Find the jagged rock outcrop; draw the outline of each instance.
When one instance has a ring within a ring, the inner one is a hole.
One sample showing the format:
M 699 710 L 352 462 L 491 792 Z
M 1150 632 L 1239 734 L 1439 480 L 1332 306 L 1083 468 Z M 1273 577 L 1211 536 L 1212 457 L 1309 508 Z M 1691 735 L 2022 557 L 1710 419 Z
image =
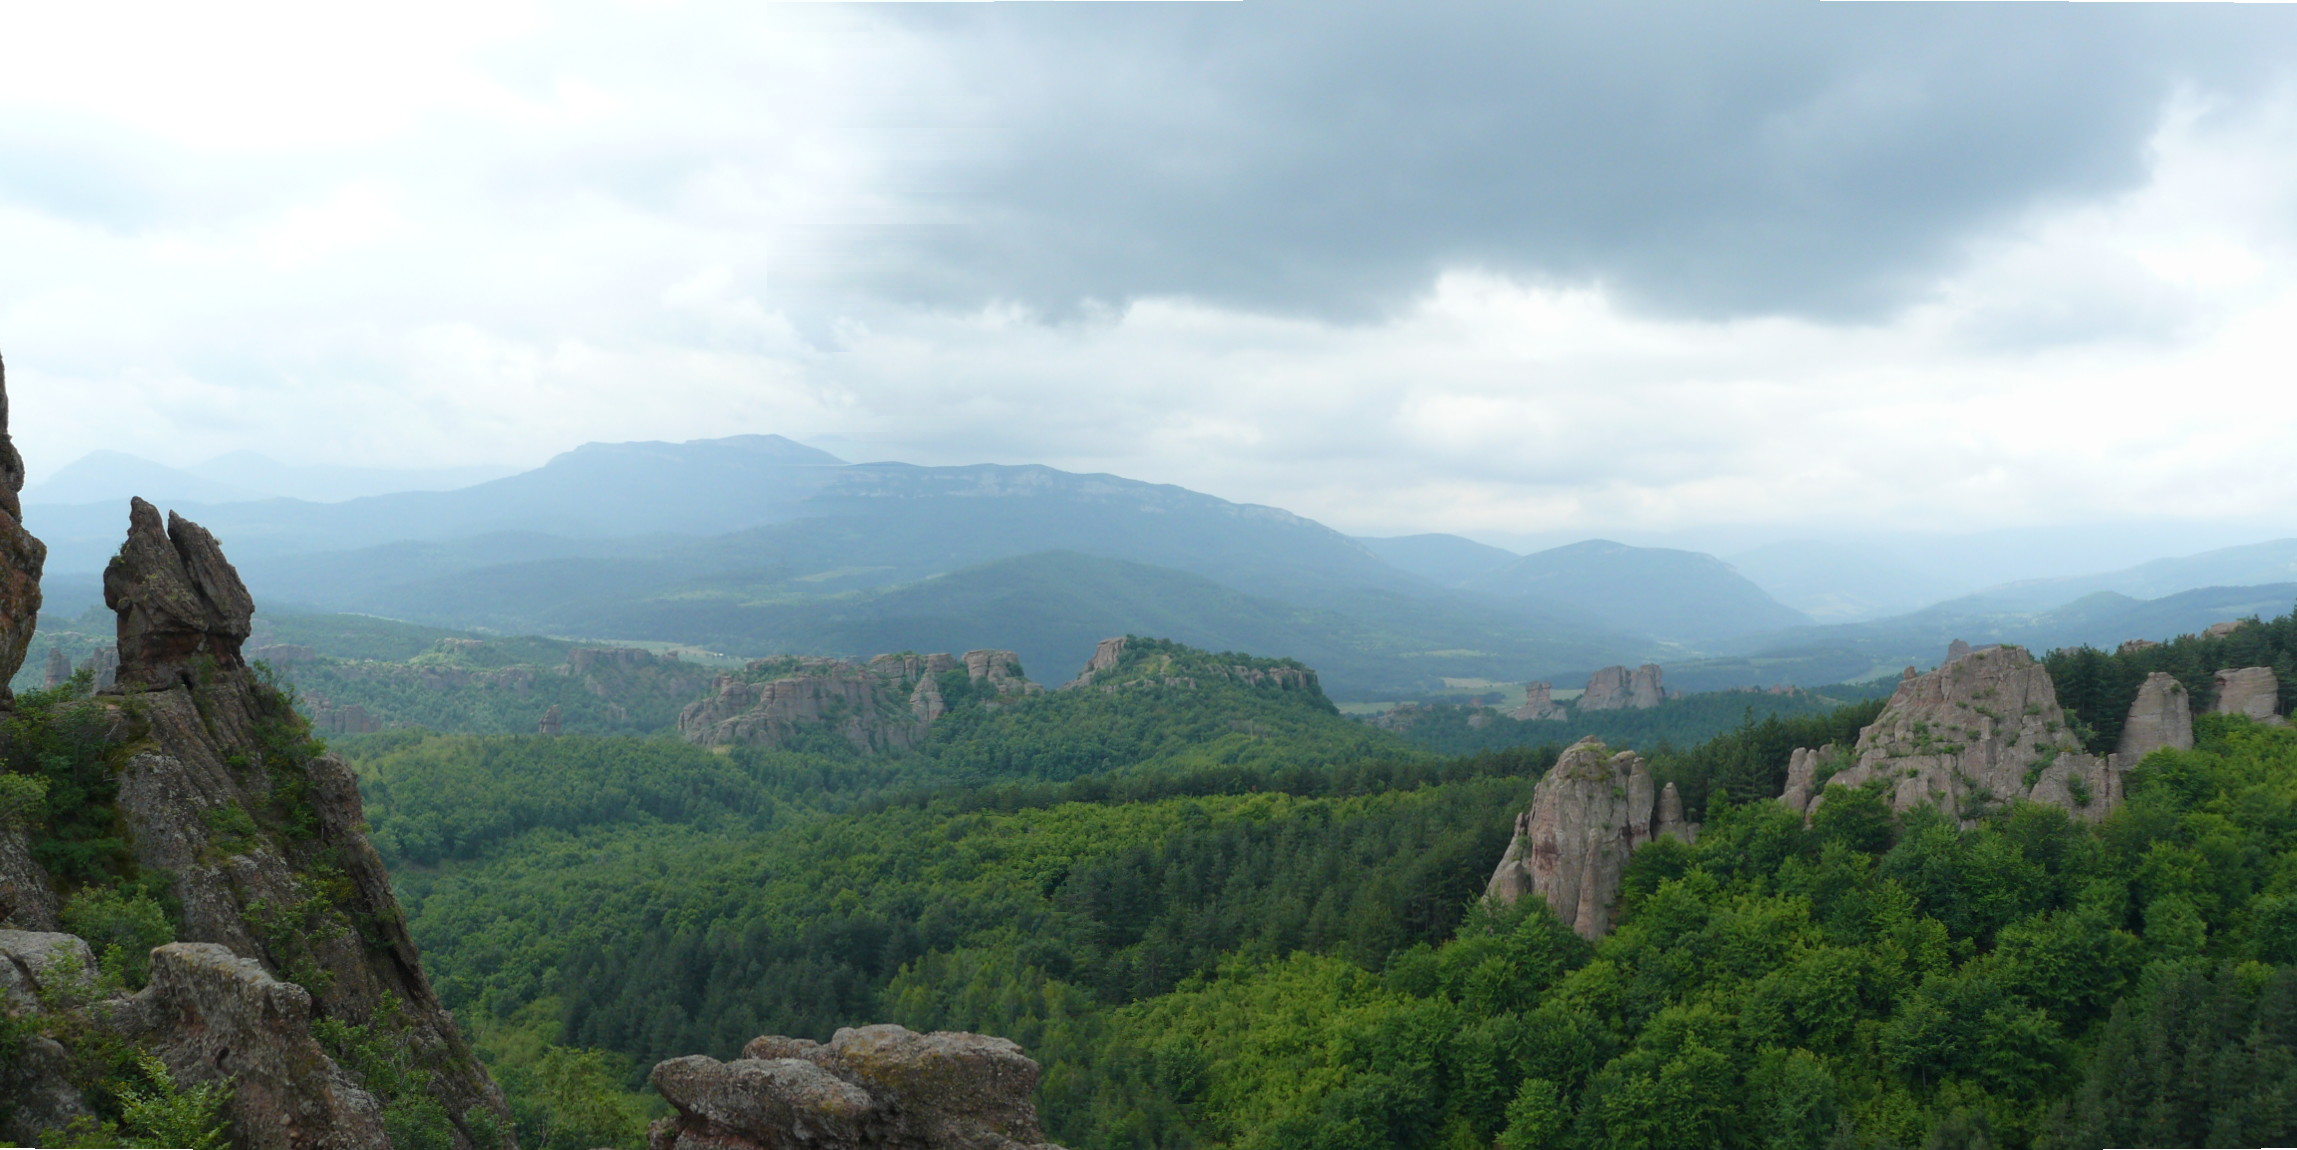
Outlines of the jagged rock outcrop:
M 2117 654 L 2126 655 L 2162 646 L 2160 642 L 2148 639 L 2136 638 L 2123 641 L 2117 648 Z
M 93 688 L 98 691 L 108 691 L 116 685 L 119 662 L 116 648 L 98 649 L 76 669 L 92 672 Z
M 828 1044 L 778 1037 L 757 1038 L 731 1063 L 697 1055 L 664 1061 L 652 1069 L 651 1082 L 678 1113 L 657 1123 L 649 1133 L 649 1150 L 1056 1150 L 1043 1141 L 1033 1100 L 1040 1067 L 1007 1039 L 960 1033 L 917 1034 L 896 1025 L 840 1029 Z
M 1115 670 L 1121 663 L 1128 644 L 1128 637 L 1106 638 L 1098 642 L 1094 653 L 1077 677 L 1062 685 L 1063 690 L 1089 685 L 1097 674 Z
M 1077 677 L 1062 685 L 1062 691 L 1094 687 L 1106 692 L 1134 688 L 1163 687 L 1194 688 L 1203 683 L 1224 681 L 1285 691 L 1322 692 L 1316 671 L 1289 659 L 1253 659 L 1243 663 L 1224 661 L 1226 657 L 1186 647 L 1172 641 L 1129 636 L 1100 640 L 1094 654 Z
M 43 668 L 43 686 L 50 690 L 62 685 L 70 679 L 74 670 L 72 660 L 60 646 L 51 646 Z
M 709 697 L 688 706 L 679 718 L 679 730 L 687 740 L 703 745 L 787 746 L 825 728 L 866 753 L 909 750 L 922 743 L 928 726 L 948 711 L 939 677 L 963 669 L 969 689 L 993 695 L 992 704 L 1043 690 L 1022 676 L 1018 656 L 1011 651 L 975 650 L 957 659 L 947 654 L 880 655 L 864 663 L 824 657 L 796 656 L 752 662 L 742 675 L 721 675 Z
M 25 475 L 24 463 L 9 434 L 5 363 L 0 361 L 0 706 L 13 697 L 9 684 L 23 664 L 34 633 L 42 600 L 40 584 L 47 548 L 23 527 L 20 497 Z
M 118 614 L 119 682 L 144 689 L 194 681 L 195 665 L 229 671 L 243 666 L 242 645 L 252 632 L 253 599 L 212 534 L 171 512 L 164 528 L 157 508 L 140 498 L 132 500 L 128 541 L 103 573 L 104 602 Z
M 59 904 L 49 878 L 32 853 L 29 828 L 21 818 L 9 818 L 7 812 L 0 811 L 0 927 L 32 931 L 51 931 L 57 929 Z
M 2152 672 L 2141 686 L 2127 714 L 2116 752 L 2122 763 L 2133 766 L 2153 751 L 2162 749 L 2189 750 L 2194 744 L 2192 713 L 2187 690 L 2175 677 L 2163 672 Z
M 1609 931 L 1624 869 L 1633 852 L 1661 832 L 1692 842 L 1698 828 L 1684 821 L 1680 798 L 1670 783 L 1661 821 L 1654 821 L 1654 808 L 1660 797 L 1644 759 L 1630 750 L 1615 753 L 1591 737 L 1569 747 L 1535 787 L 1531 808 L 1519 816 L 1511 843 L 1487 886 L 1487 896 L 1509 904 L 1529 893 L 1541 894 L 1550 909 L 1584 938 L 1599 938 Z
M 1904 810 L 1929 802 L 1966 824 L 2015 797 L 2061 806 L 2083 820 L 2101 819 L 2121 801 L 2123 766 L 2118 755 L 2088 755 L 2066 721 L 2047 670 L 2020 647 L 1956 645 L 1957 654 L 1931 672 L 1904 678 L 1875 722 L 1863 729 L 1855 749 L 1831 778 L 1815 779 L 1825 755 L 1800 752 L 1791 760 L 1784 802 L 1809 816 L 1825 801 L 1825 786 L 1860 786 L 1871 780 L 1883 780 L 1895 809 Z
M 1524 703 L 1508 713 L 1508 717 L 1524 721 L 1540 721 L 1561 720 L 1567 717 L 1567 709 L 1552 699 L 1551 683 L 1543 682 L 1526 683 Z
M 1648 709 L 1658 706 L 1665 696 L 1661 680 L 1661 668 L 1653 664 L 1644 664 L 1631 672 L 1623 666 L 1606 667 L 1594 672 L 1576 707 L 1580 712 L 1629 709 Z
M 112 811 L 134 873 L 163 882 L 175 944 L 154 952 L 151 983 L 137 995 L 70 1005 L 69 1026 L 33 1019 L 41 1040 L 65 1049 L 103 1034 L 159 1056 L 185 1084 L 228 1080 L 234 1089 L 224 1112 L 238 1145 L 293 1150 L 382 1149 L 381 1100 L 363 1090 L 356 1068 L 332 1060 L 314 1032 L 316 1018 L 361 1028 L 409 1054 L 424 1076 L 387 1087 L 424 1095 L 440 1123 L 424 1135 L 459 1150 L 493 1150 L 510 1120 L 502 1099 L 428 982 L 381 861 L 368 839 L 358 786 L 346 764 L 313 748 L 289 702 L 238 661 L 253 603 L 211 535 L 177 518 L 164 532 L 155 508 L 136 502 L 128 544 L 107 573 L 107 596 L 119 613 L 123 672 L 114 690 L 83 701 L 118 777 Z M 41 1114 L 72 1116 L 72 1108 L 48 1079 Z M 9 896 L 17 925 L 30 924 L 21 885 Z M 35 821 L 23 829 L 34 844 L 42 831 Z M 36 1060 L 56 1053 L 35 1042 Z
M 2218 670 L 2215 676 L 2215 713 L 2239 715 L 2261 722 L 2278 721 L 2279 685 L 2274 669 L 2267 667 Z

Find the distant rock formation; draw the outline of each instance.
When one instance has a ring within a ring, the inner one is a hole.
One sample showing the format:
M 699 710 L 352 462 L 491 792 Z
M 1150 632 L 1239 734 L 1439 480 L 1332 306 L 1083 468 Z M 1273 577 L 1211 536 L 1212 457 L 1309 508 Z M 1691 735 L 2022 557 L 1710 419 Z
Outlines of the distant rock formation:
M 1519 707 L 1507 713 L 1509 718 L 1525 721 L 1548 721 L 1566 719 L 1568 713 L 1565 707 L 1553 700 L 1551 684 L 1546 682 L 1526 683 L 1524 703 Z
M 0 362 L 0 706 L 13 697 L 8 685 L 22 666 L 34 634 L 42 601 L 40 585 L 47 547 L 23 528 L 20 495 L 24 481 L 24 463 L 8 431 L 8 405 L 4 362 Z
M 1063 685 L 1063 689 L 1089 685 L 1097 673 L 1115 670 L 1121 662 L 1128 643 L 1128 637 L 1114 637 L 1099 641 L 1093 655 L 1076 678 Z
M 2202 633 L 2202 638 L 2221 638 L 2231 635 L 2245 625 L 2243 621 L 2236 620 L 2215 623 L 2208 626 Z
M 1163 640 L 1129 637 L 1106 638 L 1097 644 L 1095 653 L 1077 677 L 1062 685 L 1062 691 L 1093 687 L 1103 690 L 1158 686 L 1194 688 L 1203 680 L 1227 680 L 1252 686 L 1291 691 L 1322 691 L 1316 672 L 1291 660 L 1255 659 L 1247 663 L 1221 662 L 1221 657 Z
M 43 668 L 43 686 L 48 689 L 60 687 L 70 680 L 74 670 L 72 660 L 60 646 L 51 646 Z
M 990 705 L 1043 690 L 1022 676 L 1018 656 L 1009 651 L 976 650 L 956 659 L 947 654 L 878 656 L 865 663 L 822 657 L 800 656 L 754 661 L 742 675 L 720 675 L 711 696 L 686 707 L 677 724 L 683 737 L 699 745 L 787 746 L 825 728 L 863 752 L 903 751 L 921 745 L 928 727 L 948 711 L 940 676 L 963 670 L 968 691 L 991 695 Z
M 2117 654 L 2126 655 L 2162 646 L 2160 642 L 2147 639 L 2137 638 L 2123 641 L 2117 648 Z
M 1681 801 L 1672 784 L 1658 793 L 1645 761 L 1631 750 L 1615 753 L 1591 737 L 1569 747 L 1535 787 L 1531 808 L 1518 817 L 1512 841 L 1487 886 L 1487 896 L 1510 905 L 1527 893 L 1540 894 L 1552 911 L 1584 938 L 1597 939 L 1609 932 L 1624 870 L 1632 852 L 1662 833 L 1693 842 L 1698 828 L 1684 820 Z
M 2085 820 L 2101 819 L 2121 802 L 2123 767 L 2117 754 L 2102 759 L 2086 753 L 2066 722 L 2047 671 L 2021 648 L 2002 646 L 1971 648 L 1958 644 L 1957 654 L 1931 672 L 1904 678 L 1875 722 L 1862 730 L 1856 749 L 1846 758 L 1830 758 L 1828 751 L 1794 753 L 1782 802 L 1809 816 L 1824 802 L 1826 785 L 1859 786 L 1874 778 L 1886 781 L 1894 809 L 1903 811 L 1930 802 L 1967 825 L 1995 805 L 2017 798 L 2056 805 Z M 1825 780 L 1817 777 L 1820 766 L 1842 768 Z
M 1666 695 L 1661 683 L 1661 668 L 1653 664 L 1644 664 L 1631 672 L 1623 666 L 1605 667 L 1593 673 L 1584 692 L 1576 705 L 1581 712 L 1629 709 L 1648 709 L 1658 706 Z
M 116 648 L 107 647 L 96 650 L 87 659 L 82 661 L 77 669 L 91 671 L 94 689 L 100 692 L 111 691 L 116 683 L 119 666 L 119 660 Z
M 2269 666 L 2237 669 L 2220 669 L 2215 676 L 2215 713 L 2241 715 L 2260 722 L 2278 721 L 2279 687 L 2275 672 Z
M 382 730 L 382 722 L 364 706 L 357 704 L 335 706 L 324 698 L 313 696 L 308 699 L 310 719 L 315 732 L 330 735 L 346 735 L 372 733 Z
M 243 666 L 242 645 L 252 631 L 253 600 L 211 533 L 171 512 L 163 531 L 158 509 L 140 498 L 132 500 L 128 540 L 103 573 L 104 602 L 118 614 L 120 685 L 148 689 L 195 683 L 195 664 L 228 671 Z
M 2141 686 L 2127 714 L 2116 753 L 2124 764 L 2133 766 L 2153 751 L 2163 749 L 2190 750 L 2194 744 L 2192 714 L 2187 690 L 2175 677 L 2163 672 L 2151 672 Z
M 563 725 L 563 715 L 561 707 L 557 704 L 552 704 L 537 723 L 537 734 L 548 736 L 555 736 L 562 733 Z
M 741 1059 L 726 1063 L 701 1055 L 668 1060 L 654 1066 L 650 1081 L 677 1114 L 657 1121 L 648 1134 L 649 1150 L 1043 1150 L 1060 1150 L 1043 1142 L 1033 1097 L 1041 1070 L 1017 1045 L 1004 1039 L 948 1031 L 921 1035 L 895 1025 L 840 1029 L 826 1045 L 799 1039 L 763 1036 L 746 1045 Z

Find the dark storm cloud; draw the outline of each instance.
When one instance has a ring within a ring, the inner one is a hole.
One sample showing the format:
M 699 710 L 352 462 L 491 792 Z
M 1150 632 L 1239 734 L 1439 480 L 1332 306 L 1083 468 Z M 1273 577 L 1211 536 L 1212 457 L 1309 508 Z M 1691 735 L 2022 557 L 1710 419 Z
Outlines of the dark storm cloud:
M 1642 310 L 1703 317 L 1786 312 L 1833 320 L 1875 319 L 1915 299 L 1958 261 L 1966 243 L 2029 212 L 2131 188 L 2146 176 L 2147 142 L 2171 94 L 2184 88 L 2239 97 L 2261 85 L 2297 38 L 2287 9 L 2188 5 L 1695 3 L 1247 3 L 1237 4 L 920 5 L 891 18 L 945 46 L 953 72 L 921 91 L 891 140 L 897 186 L 911 188 L 925 222 L 872 237 L 871 284 L 911 300 L 963 306 L 1004 298 L 1063 314 L 1083 302 L 1178 294 L 1236 306 L 1347 317 L 1373 316 L 1422 290 L 1437 271 L 1467 266 L 1545 281 L 1601 283 Z

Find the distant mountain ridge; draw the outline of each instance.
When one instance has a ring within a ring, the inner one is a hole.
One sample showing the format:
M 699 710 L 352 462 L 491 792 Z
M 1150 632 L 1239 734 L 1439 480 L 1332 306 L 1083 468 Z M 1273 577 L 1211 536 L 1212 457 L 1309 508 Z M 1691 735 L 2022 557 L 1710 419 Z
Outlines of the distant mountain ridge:
M 1720 560 L 1704 553 L 1655 548 L 1637 548 L 1605 540 L 1593 540 L 1532 554 L 1461 583 L 1462 589 L 1508 603 L 1562 604 L 1618 629 L 1676 641 L 1701 642 L 1807 624 L 1809 617 L 1782 604 Z

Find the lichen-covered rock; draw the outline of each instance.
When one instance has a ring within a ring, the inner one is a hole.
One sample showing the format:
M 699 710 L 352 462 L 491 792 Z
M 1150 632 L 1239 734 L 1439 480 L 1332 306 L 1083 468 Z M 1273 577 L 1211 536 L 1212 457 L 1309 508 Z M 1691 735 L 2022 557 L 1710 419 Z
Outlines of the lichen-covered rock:
M 1508 713 L 1510 718 L 1525 721 L 1549 721 L 1566 719 L 1567 715 L 1565 708 L 1553 700 L 1551 684 L 1546 682 L 1526 683 L 1524 703 L 1519 707 Z
M 59 932 L 0 929 L 0 1006 L 12 1011 L 37 1010 L 42 995 L 61 993 L 93 986 L 97 970 L 95 956 L 86 942 L 76 936 Z
M 2016 797 L 2061 806 L 2082 820 L 2101 819 L 2121 802 L 2122 766 L 2119 756 L 2088 755 L 2066 721 L 2047 670 L 2017 646 L 1957 647 L 1958 653 L 1929 673 L 1905 677 L 1874 723 L 1863 729 L 1848 766 L 1833 775 L 1826 785 L 1858 787 L 1876 779 L 1887 789 L 1893 808 L 1902 811 L 1928 803 L 1966 824 Z M 1819 760 L 1799 757 L 1791 762 L 1785 802 L 1806 796 L 1805 814 L 1814 814 L 1825 800 L 1825 788 L 1811 793 L 1809 779 Z M 1798 777 L 1797 768 L 1805 762 L 1813 769 Z
M 128 539 L 102 576 L 106 604 L 118 614 L 119 686 L 133 688 L 155 688 L 193 681 L 196 664 L 227 670 L 243 666 L 241 648 L 251 632 L 254 601 L 211 533 L 171 512 L 163 528 L 157 508 L 142 499 L 132 500 Z
M 4 362 L 0 362 L 0 706 L 13 697 L 8 685 L 22 665 L 31 643 L 42 601 L 40 584 L 47 548 L 23 527 L 20 494 L 24 480 L 24 463 L 8 432 L 8 404 Z
M 764 1036 L 746 1046 L 743 1059 L 724 1064 L 701 1055 L 669 1060 L 655 1066 L 650 1081 L 678 1113 L 649 1133 L 652 1150 L 936 1150 L 1058 1150 L 1043 1144 L 1033 1099 L 1040 1068 L 1014 1044 L 1001 1038 L 949 1032 L 919 1034 L 894 1025 L 840 1029 L 828 1044 Z
M 2189 750 L 2194 744 L 2192 712 L 2187 690 L 2175 677 L 2163 672 L 2152 672 L 2141 686 L 2127 714 L 2116 752 L 2124 764 L 2134 765 L 2154 751 L 2162 749 Z
M 1487 886 L 1487 896 L 1510 904 L 1529 892 L 1541 895 L 1551 910 L 1583 937 L 1594 939 L 1608 933 L 1624 870 L 1631 853 L 1653 837 L 1656 791 L 1645 760 L 1631 751 L 1615 753 L 1591 737 L 1568 748 L 1535 787 L 1531 808 L 1519 816 L 1512 841 Z
M 226 1108 L 235 1146 L 248 1150 L 391 1150 L 381 1122 L 380 1100 L 351 1084 L 312 1035 L 313 1001 L 306 989 L 273 977 L 261 964 L 215 943 L 171 943 L 153 951 L 150 985 L 120 1008 L 106 1014 L 130 1037 L 148 1042 L 180 1085 L 226 1082 L 232 1089 Z
M 2271 722 L 2277 719 L 2279 702 L 2279 685 L 2274 671 L 2270 666 L 2219 670 L 2215 676 L 2215 713 L 2239 715 L 2261 722 Z

